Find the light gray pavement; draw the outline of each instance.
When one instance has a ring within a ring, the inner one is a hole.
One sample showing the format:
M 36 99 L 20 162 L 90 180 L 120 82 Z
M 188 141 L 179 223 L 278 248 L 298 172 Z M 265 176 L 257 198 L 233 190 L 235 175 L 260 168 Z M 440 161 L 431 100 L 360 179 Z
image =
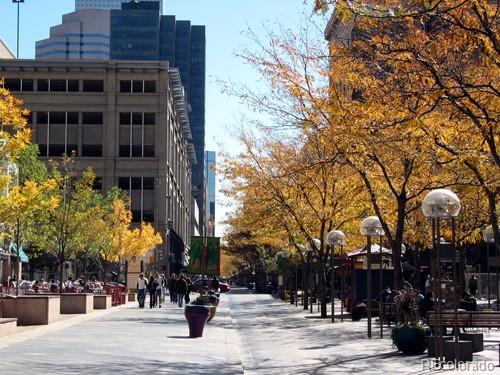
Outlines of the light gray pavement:
M 237 337 L 234 332 L 226 301 L 222 299 L 215 318 L 205 328 L 204 338 L 189 339 L 187 324 L 183 315 L 183 310 L 169 303 L 160 309 L 138 309 L 135 304 L 104 314 L 70 325 L 72 320 L 66 320 L 66 325 L 49 326 L 38 330 L 25 331 L 16 335 L 0 338 L 0 374 L 21 374 L 25 375 L 54 374 L 228 374 L 243 373 L 237 343 Z M 11 345 L 2 345 L 2 341 L 10 341 Z
M 35 329 L 20 329 L 20 333 L 0 338 L 0 374 L 154 374 L 276 374 L 426 374 L 449 373 L 472 374 L 485 373 L 500 374 L 500 368 L 496 367 L 490 372 L 475 371 L 471 366 L 469 371 L 431 371 L 422 367 L 421 360 L 427 356 L 402 356 L 391 346 L 389 330 L 385 330 L 386 339 L 377 339 L 378 325 L 374 325 L 374 339 L 366 339 L 366 321 L 337 323 L 315 318 L 302 310 L 267 295 L 254 294 L 245 289 L 236 289 L 233 294 L 223 295 L 215 319 L 206 326 L 203 339 L 188 339 L 188 329 L 181 309 L 169 303 L 161 309 L 138 309 L 135 304 L 105 312 L 97 312 L 87 316 L 80 316 Z M 474 360 L 498 365 L 498 346 L 500 335 L 498 329 L 486 332 L 485 351 L 475 355 Z
M 474 364 L 469 364 L 468 371 L 431 371 L 423 366 L 421 361 L 429 359 L 426 355 L 418 356 L 403 356 L 392 347 L 389 328 L 384 330 L 385 339 L 378 338 L 380 326 L 376 322 L 373 327 L 373 339 L 366 339 L 366 320 L 355 322 L 348 320 L 332 324 L 329 319 L 323 320 L 315 318 L 302 310 L 266 295 L 246 294 L 230 294 L 228 297 L 232 315 L 239 335 L 243 366 L 246 374 L 424 374 L 451 373 L 470 374 L 483 373 L 500 374 L 500 368 L 496 367 L 490 372 L 475 371 Z M 498 364 L 500 335 L 497 329 L 485 333 L 485 344 L 486 350 L 473 356 L 475 361 L 487 361 L 490 369 Z

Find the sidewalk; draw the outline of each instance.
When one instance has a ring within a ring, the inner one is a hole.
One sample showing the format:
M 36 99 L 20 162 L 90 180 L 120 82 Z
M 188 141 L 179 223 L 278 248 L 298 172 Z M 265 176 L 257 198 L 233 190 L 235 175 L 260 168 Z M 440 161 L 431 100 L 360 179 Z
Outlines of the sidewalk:
M 35 329 L 21 333 L 33 336 L 16 343 L 13 335 L 7 337 L 13 342 L 8 345 L 0 345 L 1 373 L 44 374 L 177 374 L 234 374 L 243 373 L 236 336 L 227 305 L 227 298 L 223 296 L 215 318 L 206 326 L 203 338 L 193 339 L 188 338 L 188 327 L 183 314 L 183 310 L 172 304 L 168 303 L 160 309 L 138 309 L 135 304 L 65 327 L 53 329 L 48 325 L 41 334 Z
M 499 356 L 500 330 L 485 330 L 485 351 L 474 354 L 474 361 L 487 363 L 493 371 L 480 372 L 474 370 L 473 363 L 469 367 L 469 371 L 451 371 L 428 369 L 429 359 L 426 354 L 419 356 L 404 356 L 393 347 L 390 337 L 390 329 L 384 327 L 384 339 L 379 339 L 379 323 L 374 320 L 372 331 L 373 339 L 366 339 L 367 321 L 353 322 L 346 318 L 342 324 L 339 320 L 332 324 L 330 319 L 318 319 L 301 308 L 291 305 L 267 295 L 251 294 L 243 290 L 236 290 L 228 296 L 235 324 L 239 335 L 243 366 L 246 374 L 254 375 L 273 374 L 370 374 L 392 375 L 397 374 L 433 374 L 442 373 L 465 374 L 500 374 L 498 363 Z M 336 311 L 340 312 L 340 306 L 336 307 Z

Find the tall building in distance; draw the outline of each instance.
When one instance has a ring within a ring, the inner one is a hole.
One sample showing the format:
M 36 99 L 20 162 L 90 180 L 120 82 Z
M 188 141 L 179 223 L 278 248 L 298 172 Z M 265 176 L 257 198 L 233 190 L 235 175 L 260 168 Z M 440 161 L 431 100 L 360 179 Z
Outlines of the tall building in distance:
M 130 0 L 75 0 L 75 10 L 86 9 L 108 9 L 106 10 L 115 9 L 121 9 L 122 4 L 132 1 Z M 156 2 L 160 4 L 159 10 L 163 9 L 163 0 L 140 0 L 143 1 L 147 1 Z
M 206 230 L 207 236 L 211 237 L 215 236 L 215 216 L 216 194 L 216 173 L 215 169 L 216 165 L 216 153 L 213 151 L 205 151 L 205 164 L 206 186 L 207 193 L 206 194 L 206 216 Z
M 49 38 L 42 40 L 36 42 L 36 59 L 61 60 L 108 60 L 110 57 L 110 15 L 108 10 L 84 9 L 69 14 L 63 15 L 61 24 L 51 27 Z

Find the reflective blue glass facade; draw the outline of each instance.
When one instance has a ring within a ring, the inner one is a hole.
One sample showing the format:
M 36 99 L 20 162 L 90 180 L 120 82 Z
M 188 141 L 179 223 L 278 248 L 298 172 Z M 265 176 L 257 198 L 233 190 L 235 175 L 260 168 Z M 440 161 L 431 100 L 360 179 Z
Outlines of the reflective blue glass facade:
M 110 31 L 111 37 L 111 59 L 122 60 L 168 60 L 170 65 L 179 69 L 183 86 L 184 86 L 191 109 L 189 116 L 197 162 L 193 169 L 192 181 L 193 185 L 193 194 L 200 210 L 199 223 L 205 223 L 206 191 L 204 167 L 205 163 L 205 59 L 206 47 L 205 26 L 191 25 L 190 21 L 176 20 L 175 16 L 160 16 L 160 11 L 158 3 L 152 2 L 123 3 L 121 10 L 112 10 Z M 205 234 L 205 229 L 200 227 L 200 234 Z

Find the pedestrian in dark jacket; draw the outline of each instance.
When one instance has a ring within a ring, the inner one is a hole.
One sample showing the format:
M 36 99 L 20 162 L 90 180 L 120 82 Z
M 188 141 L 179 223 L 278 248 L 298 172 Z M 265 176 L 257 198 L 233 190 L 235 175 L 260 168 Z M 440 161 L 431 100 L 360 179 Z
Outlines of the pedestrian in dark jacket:
M 191 280 L 187 275 L 185 278 L 185 280 L 187 284 L 187 291 L 185 295 L 185 302 L 188 303 L 190 302 L 190 294 L 193 290 L 193 284 Z
M 169 279 L 168 282 L 168 290 L 169 288 L 170 299 L 171 303 L 177 303 L 177 296 L 175 286 L 177 279 L 177 277 L 175 273 L 173 273 Z
M 178 306 L 181 307 L 183 303 L 185 294 L 187 293 L 187 284 L 185 278 L 184 280 L 184 275 L 180 275 L 179 279 L 176 281 L 175 286 L 177 297 Z
M 150 296 L 150 308 L 156 307 L 156 295 L 157 283 L 155 280 L 154 276 L 150 276 L 150 278 L 148 284 L 148 289 Z

